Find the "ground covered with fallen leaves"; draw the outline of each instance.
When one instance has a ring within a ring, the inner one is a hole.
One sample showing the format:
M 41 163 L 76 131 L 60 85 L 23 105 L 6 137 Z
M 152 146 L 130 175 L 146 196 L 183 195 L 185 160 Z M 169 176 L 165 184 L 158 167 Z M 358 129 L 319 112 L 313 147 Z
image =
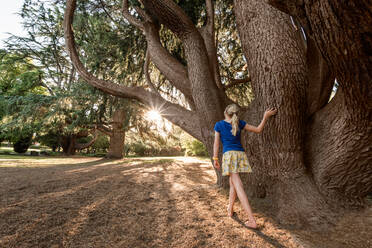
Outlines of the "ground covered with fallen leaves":
M 0 247 L 162 247 L 252 247 L 256 248 L 277 247 L 301 247 L 362 248 L 372 247 L 372 207 L 361 211 L 347 214 L 326 232 L 316 233 L 305 230 L 289 230 L 281 226 L 274 221 L 270 212 L 270 203 L 263 199 L 250 199 L 259 226 L 259 230 L 246 229 L 242 224 L 246 218 L 238 202 L 236 206 L 236 214 L 234 218 L 227 217 L 226 208 L 228 197 L 227 192 L 215 186 L 215 174 L 208 161 L 194 158 L 128 158 L 120 160 L 81 157 L 32 159 L 13 159 L 0 157 Z

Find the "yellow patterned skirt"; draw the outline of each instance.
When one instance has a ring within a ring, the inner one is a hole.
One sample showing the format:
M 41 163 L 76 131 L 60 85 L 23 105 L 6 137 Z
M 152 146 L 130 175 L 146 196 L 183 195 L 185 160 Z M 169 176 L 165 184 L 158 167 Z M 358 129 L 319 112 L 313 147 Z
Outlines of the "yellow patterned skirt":
M 252 168 L 249 164 L 247 156 L 245 152 L 243 151 L 235 151 L 231 150 L 224 153 L 222 159 L 222 176 L 226 176 L 232 173 L 248 172 L 248 173 L 252 172 Z

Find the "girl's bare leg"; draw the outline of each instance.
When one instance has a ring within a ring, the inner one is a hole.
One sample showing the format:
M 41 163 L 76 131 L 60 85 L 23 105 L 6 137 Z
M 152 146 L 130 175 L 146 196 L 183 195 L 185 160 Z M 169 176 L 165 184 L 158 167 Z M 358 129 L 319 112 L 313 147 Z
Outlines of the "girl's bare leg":
M 238 173 L 231 173 L 231 175 L 230 177 L 234 186 L 236 193 L 244 209 L 248 215 L 249 221 L 248 220 L 245 224 L 249 227 L 253 228 L 257 228 L 257 225 L 254 218 L 251 208 L 250 204 L 249 204 L 247 196 L 244 190 L 243 185 L 241 181 L 240 177 Z
M 230 175 L 229 178 L 230 187 L 229 200 L 229 205 L 227 209 L 228 213 L 228 216 L 231 217 L 233 216 L 233 211 L 234 203 L 236 199 L 237 195 L 236 191 L 232 182 L 232 179 Z

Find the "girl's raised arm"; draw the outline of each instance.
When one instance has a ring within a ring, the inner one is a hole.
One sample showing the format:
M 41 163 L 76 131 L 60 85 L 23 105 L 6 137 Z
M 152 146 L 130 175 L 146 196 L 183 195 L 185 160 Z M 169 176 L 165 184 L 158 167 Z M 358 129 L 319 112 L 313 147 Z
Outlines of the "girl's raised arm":
M 272 109 L 267 109 L 264 114 L 263 118 L 258 127 L 247 124 L 245 125 L 244 129 L 253 132 L 258 133 L 262 132 L 263 129 L 266 122 L 269 118 L 277 113 L 277 110 L 274 108 L 270 108 Z

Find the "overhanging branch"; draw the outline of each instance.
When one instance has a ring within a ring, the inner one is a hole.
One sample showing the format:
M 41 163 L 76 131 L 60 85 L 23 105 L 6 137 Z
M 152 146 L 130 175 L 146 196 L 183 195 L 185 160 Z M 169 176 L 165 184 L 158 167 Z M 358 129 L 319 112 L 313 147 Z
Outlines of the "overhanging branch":
M 140 29 L 142 30 L 144 29 L 143 22 L 142 22 L 131 15 L 129 11 L 129 5 L 128 0 L 123 0 L 122 7 L 122 13 L 124 17 L 128 20 L 128 22 Z
M 146 81 L 148 85 L 154 93 L 160 95 L 158 91 L 152 82 L 150 76 L 149 72 L 150 56 L 149 52 L 147 49 L 144 65 L 144 70 Z
M 186 99 L 193 105 L 193 102 L 191 90 L 191 85 L 190 81 L 188 77 L 187 68 L 184 66 L 165 49 L 162 45 L 160 41 L 159 32 L 159 28 L 156 24 L 150 23 L 145 24 L 145 33 L 148 46 L 148 50 L 151 60 L 154 64 L 166 78 L 170 81 L 172 85 L 185 95 Z
M 247 83 L 251 81 L 251 78 L 249 77 L 245 77 L 247 78 L 239 79 L 231 79 L 229 78 L 230 83 L 229 84 L 224 86 L 224 90 L 226 90 L 240 84 Z
M 108 81 L 99 79 L 86 70 L 80 59 L 76 48 L 72 26 L 74 14 L 76 7 L 76 0 L 67 0 L 66 10 L 64 18 L 64 29 L 66 46 L 72 62 L 80 76 L 91 85 L 111 95 L 126 98 L 136 99 L 149 106 L 155 108 L 160 108 L 165 111 L 164 117 L 166 118 L 176 125 L 181 127 L 190 134 L 198 139 L 201 139 L 201 133 L 197 124 L 198 120 L 194 113 L 176 104 L 167 101 L 156 94 L 148 91 L 141 87 L 128 87 Z
M 206 0 L 206 5 L 207 21 L 206 26 L 209 32 L 214 34 L 214 29 L 215 31 L 214 24 L 215 15 L 214 12 L 214 5 L 212 1 L 213 0 Z

